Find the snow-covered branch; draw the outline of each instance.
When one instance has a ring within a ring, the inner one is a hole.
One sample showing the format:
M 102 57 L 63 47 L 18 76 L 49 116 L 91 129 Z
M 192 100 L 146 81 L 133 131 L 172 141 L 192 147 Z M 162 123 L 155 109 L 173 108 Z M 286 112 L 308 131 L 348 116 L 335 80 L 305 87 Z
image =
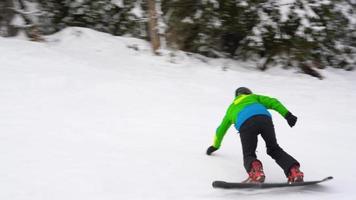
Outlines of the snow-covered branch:
M 22 25 L 14 24 L 13 26 L 18 29 L 30 29 L 36 27 L 34 24 L 30 24 Z
M 19 14 L 25 16 L 43 16 L 45 13 L 42 11 L 27 11 L 20 9 L 15 8 L 11 7 L 13 8 L 6 8 L 16 13 L 17 14 Z

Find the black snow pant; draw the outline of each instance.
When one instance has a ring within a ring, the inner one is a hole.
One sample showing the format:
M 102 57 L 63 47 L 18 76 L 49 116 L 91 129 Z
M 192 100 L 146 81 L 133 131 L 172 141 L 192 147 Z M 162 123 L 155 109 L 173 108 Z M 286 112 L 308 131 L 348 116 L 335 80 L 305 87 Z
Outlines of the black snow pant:
M 243 123 L 239 130 L 242 146 L 244 162 L 244 166 L 247 172 L 249 172 L 253 161 L 257 160 L 256 151 L 258 139 L 258 136 L 260 133 L 265 142 L 267 150 L 267 154 L 273 158 L 276 162 L 284 171 L 284 172 L 288 178 L 289 171 L 292 166 L 296 164 L 299 165 L 298 161 L 296 160 L 282 149 L 278 144 L 276 139 L 274 127 L 272 120 L 269 116 L 257 115 L 252 117 Z

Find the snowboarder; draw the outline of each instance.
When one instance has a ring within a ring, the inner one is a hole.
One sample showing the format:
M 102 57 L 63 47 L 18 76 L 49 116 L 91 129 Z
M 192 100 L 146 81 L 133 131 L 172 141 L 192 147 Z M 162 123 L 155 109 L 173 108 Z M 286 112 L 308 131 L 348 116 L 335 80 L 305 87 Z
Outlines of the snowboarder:
M 265 175 L 263 169 L 262 162 L 258 160 L 255 152 L 257 147 L 257 140 L 259 133 L 265 141 L 268 155 L 272 157 L 283 170 L 288 179 L 288 182 L 302 182 L 304 175 L 299 169 L 300 165 L 299 162 L 283 150 L 278 144 L 276 139 L 274 127 L 271 116 L 267 109 L 271 109 L 276 111 L 286 119 L 290 127 L 293 127 L 297 121 L 297 117 L 290 112 L 275 98 L 254 94 L 247 87 L 240 87 L 235 92 L 235 98 L 231 105 L 230 105 L 222 122 L 216 131 L 213 145 L 208 148 L 206 154 L 210 155 L 220 148 L 223 138 L 229 127 L 233 124 L 239 132 L 242 145 L 244 165 L 249 177 L 243 182 L 259 183 L 263 183 L 265 179 Z

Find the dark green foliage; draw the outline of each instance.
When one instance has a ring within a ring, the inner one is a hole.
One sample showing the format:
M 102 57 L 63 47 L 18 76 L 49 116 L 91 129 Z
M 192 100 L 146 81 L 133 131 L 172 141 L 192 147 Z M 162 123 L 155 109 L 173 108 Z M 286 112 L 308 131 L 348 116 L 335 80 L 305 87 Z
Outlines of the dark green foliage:
M 259 68 L 264 71 L 272 65 L 279 65 L 285 68 L 296 67 L 307 73 L 317 75 L 315 68 L 324 68 L 330 66 L 350 70 L 355 66 L 356 44 L 356 16 L 355 12 L 356 6 L 356 0 L 295 0 L 283 5 L 280 0 L 156 0 L 157 4 L 161 5 L 162 17 L 159 21 L 165 23 L 165 35 L 168 46 L 181 50 L 197 53 L 212 57 L 230 57 L 236 59 L 259 61 Z M 24 0 L 38 3 L 40 7 L 46 13 L 39 20 L 39 24 L 43 33 L 47 34 L 55 32 L 69 26 L 75 26 L 86 27 L 116 35 L 127 35 L 147 39 L 147 0 L 99 0 L 95 1 L 89 0 Z M 0 15 L 0 21 L 4 27 L 3 15 Z
M 318 74 L 313 68 L 323 68 L 328 66 L 351 69 L 354 61 L 355 49 L 355 24 L 351 23 L 355 6 L 350 1 L 340 0 L 333 1 L 297 0 L 288 4 L 282 4 L 277 0 L 189 0 L 178 0 L 174 1 L 162 0 L 162 6 L 164 15 L 168 26 L 167 33 L 168 42 L 172 46 L 182 50 L 200 53 L 210 56 L 228 56 L 240 59 L 258 59 L 263 58 L 264 62 L 259 67 L 264 71 L 270 64 L 280 64 L 285 67 L 299 67 L 302 71 L 313 74 Z M 288 10 L 288 15 L 281 13 L 281 10 Z
M 213 22 L 219 22 L 216 15 L 214 4 L 209 2 L 205 3 L 201 1 L 195 0 L 186 0 L 176 1 L 162 0 L 162 10 L 165 14 L 166 22 L 168 27 L 167 29 L 166 36 L 169 44 L 181 50 L 197 52 L 207 54 L 211 53 L 214 48 L 214 39 L 217 33 L 217 31 L 220 25 Z
M 139 1 L 123 0 L 123 5 L 121 6 L 116 5 L 110 0 L 100 0 L 96 1 L 88 0 L 75 1 L 65 0 L 39 0 L 39 2 L 44 11 L 46 11 L 46 15 L 42 20 L 45 33 L 51 33 L 62 29 L 68 26 L 77 26 L 91 28 L 96 30 L 110 33 L 114 35 L 121 35 L 128 34 L 134 36 L 143 38 L 146 36 L 145 23 L 139 17 L 134 15 L 132 11 L 134 8 L 142 5 L 138 5 Z
M 12 21 L 15 15 L 16 14 L 9 9 L 10 8 L 14 6 L 14 4 L 12 0 L 1 0 L 0 3 L 0 36 L 14 36 L 17 32 L 17 30 L 11 25 L 11 21 Z
M 166 22 L 168 26 L 167 33 L 167 39 L 170 45 L 182 50 L 200 53 L 210 56 L 220 56 L 223 54 L 233 56 L 240 43 L 251 29 L 256 19 L 256 15 L 252 12 L 246 10 L 246 6 L 238 5 L 235 1 L 227 0 L 220 1 L 184 0 L 175 1 L 163 0 L 162 3 L 162 10 L 164 14 Z

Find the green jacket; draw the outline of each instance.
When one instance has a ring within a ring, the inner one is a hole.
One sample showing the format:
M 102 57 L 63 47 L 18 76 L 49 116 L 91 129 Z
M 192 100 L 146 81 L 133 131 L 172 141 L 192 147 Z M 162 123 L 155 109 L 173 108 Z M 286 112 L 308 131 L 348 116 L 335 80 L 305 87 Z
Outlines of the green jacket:
M 224 118 L 219 127 L 217 128 L 214 140 L 213 146 L 216 148 L 220 148 L 223 138 L 229 128 L 233 124 L 235 124 L 235 127 L 238 131 L 244 121 L 253 116 L 258 115 L 266 115 L 271 117 L 271 114 L 266 109 L 271 109 L 276 111 L 285 117 L 288 111 L 283 104 L 279 102 L 276 98 L 271 98 L 271 97 L 254 94 L 249 95 L 240 95 L 236 97 L 227 110 Z

